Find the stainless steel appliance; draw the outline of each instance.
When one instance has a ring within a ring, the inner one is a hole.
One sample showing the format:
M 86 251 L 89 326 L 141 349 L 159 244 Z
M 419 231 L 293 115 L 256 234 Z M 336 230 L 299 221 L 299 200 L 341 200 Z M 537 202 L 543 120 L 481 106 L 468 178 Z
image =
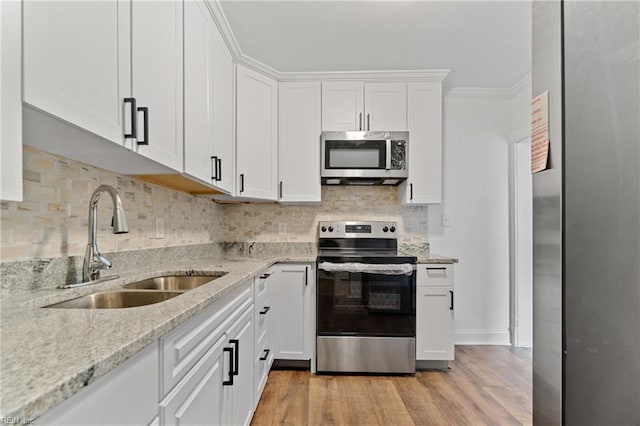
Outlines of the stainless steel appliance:
M 317 371 L 322 372 L 415 373 L 415 338 L 416 322 L 415 311 L 416 289 L 416 257 L 397 255 L 397 224 L 393 222 L 375 222 L 348 221 L 344 222 L 319 222 L 319 254 L 317 260 Z
M 331 185 L 397 185 L 408 178 L 408 148 L 409 136 L 408 132 L 382 132 L 349 131 L 345 132 L 323 132 L 321 138 L 321 180 L 322 184 Z
M 549 122 L 550 156 L 549 169 L 533 175 L 534 284 L 533 421 L 540 425 L 637 425 L 640 421 L 640 237 L 640 2 L 571 1 L 557 2 L 534 1 L 532 6 L 533 20 L 532 90 L 534 96 L 549 90 Z

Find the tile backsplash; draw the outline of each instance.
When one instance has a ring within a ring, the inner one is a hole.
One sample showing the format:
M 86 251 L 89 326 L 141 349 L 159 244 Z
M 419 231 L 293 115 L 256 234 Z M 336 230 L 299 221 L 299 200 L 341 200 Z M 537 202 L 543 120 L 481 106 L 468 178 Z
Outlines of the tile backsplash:
M 12 202 L 2 201 L 0 205 L 0 258 L 2 262 L 11 261 L 83 255 L 88 239 L 88 204 L 93 191 L 101 184 L 107 184 L 116 188 L 121 195 L 130 233 L 115 235 L 111 233 L 112 202 L 105 193 L 98 202 L 98 244 L 101 252 L 116 252 L 159 247 L 200 244 L 221 241 L 223 208 L 210 200 L 148 183 L 132 177 L 114 173 L 25 146 L 23 156 L 23 170 L 24 198 L 22 202 Z M 156 218 L 161 218 L 164 223 L 164 236 L 156 239 Z
M 401 243 L 413 245 L 422 245 L 428 242 L 427 229 L 427 206 L 404 206 L 400 204 L 396 187 L 374 186 L 367 187 L 359 186 L 322 186 L 322 203 L 315 205 L 285 205 L 273 203 L 232 204 L 223 206 L 224 241 L 291 242 L 317 242 L 317 226 L 319 221 L 334 220 L 373 220 L 396 221 L 399 225 L 398 237 Z

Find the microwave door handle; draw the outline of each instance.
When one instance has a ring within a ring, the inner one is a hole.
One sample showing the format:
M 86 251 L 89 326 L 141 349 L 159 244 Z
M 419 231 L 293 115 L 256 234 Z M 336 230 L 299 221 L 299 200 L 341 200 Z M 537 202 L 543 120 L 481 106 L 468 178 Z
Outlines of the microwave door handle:
M 385 169 L 388 170 L 392 169 L 391 168 L 391 148 L 392 144 L 390 143 L 393 142 L 389 139 L 387 139 L 386 142 L 386 165 Z

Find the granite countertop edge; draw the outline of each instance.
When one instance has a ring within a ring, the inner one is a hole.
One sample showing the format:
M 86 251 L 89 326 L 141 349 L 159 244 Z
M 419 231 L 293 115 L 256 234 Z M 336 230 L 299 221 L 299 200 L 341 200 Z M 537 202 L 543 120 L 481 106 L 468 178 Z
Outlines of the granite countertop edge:
M 166 265 L 161 269 L 142 269 L 114 280 L 69 290 L 51 289 L 10 292 L 4 291 L 1 303 L 2 323 L 0 327 L 4 347 L 1 356 L 2 380 L 0 418 L 36 419 L 123 363 L 178 326 L 197 314 L 236 287 L 259 274 L 276 263 L 304 263 L 315 262 L 316 254 L 293 255 L 283 255 L 266 258 L 195 259 Z M 228 271 L 227 275 L 162 303 L 128 309 L 106 310 L 76 309 L 40 309 L 44 306 L 95 292 L 119 290 L 124 284 L 156 276 L 193 271 L 197 274 L 204 274 L 223 270 Z M 105 321 L 97 325 L 97 334 L 102 330 L 113 332 L 113 328 L 123 324 L 133 324 L 112 347 L 96 349 L 82 345 L 83 333 L 75 335 L 72 329 L 74 319 L 82 327 L 89 317 L 93 321 Z M 80 357 L 76 365 L 69 361 L 57 372 L 48 371 L 47 367 L 53 361 L 41 355 L 54 347 L 62 346 L 74 348 L 77 343 L 81 348 L 77 352 L 87 352 L 89 357 Z M 76 340 L 56 341 L 57 336 L 48 335 L 38 326 L 49 323 L 59 324 L 66 320 L 65 326 L 70 332 L 61 334 L 65 338 L 76 336 Z M 17 351 L 12 348 L 21 343 L 30 346 L 28 351 Z M 147 317 L 151 319 L 141 324 L 136 324 L 136 320 Z M 24 342 L 20 336 L 28 335 L 31 342 Z M 23 319 L 33 317 L 38 320 L 27 321 Z

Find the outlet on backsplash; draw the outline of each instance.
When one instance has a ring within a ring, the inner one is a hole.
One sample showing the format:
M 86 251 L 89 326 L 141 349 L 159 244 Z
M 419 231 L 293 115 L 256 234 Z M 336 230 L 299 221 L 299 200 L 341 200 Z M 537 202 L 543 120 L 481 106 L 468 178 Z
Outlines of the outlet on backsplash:
M 156 239 L 160 239 L 164 238 L 164 221 L 163 217 L 156 217 L 156 224 L 155 229 Z

